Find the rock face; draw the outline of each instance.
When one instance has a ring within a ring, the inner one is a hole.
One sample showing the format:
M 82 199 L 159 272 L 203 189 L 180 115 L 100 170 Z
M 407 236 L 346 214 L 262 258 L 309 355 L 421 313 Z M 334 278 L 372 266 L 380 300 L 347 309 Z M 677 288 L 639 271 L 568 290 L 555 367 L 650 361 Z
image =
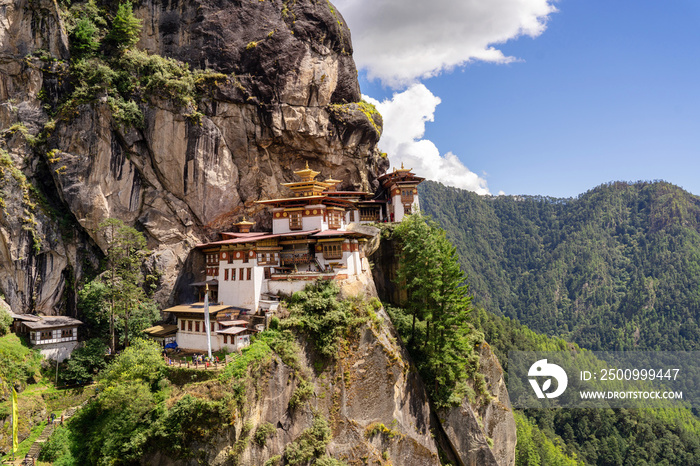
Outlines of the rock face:
M 435 414 L 436 429 L 441 435 L 438 439 L 444 450 L 450 450 L 450 459 L 461 466 L 479 466 L 483 465 L 504 466 L 515 465 L 516 427 L 502 369 L 498 360 L 486 342 L 482 342 L 479 348 L 480 357 L 479 372 L 483 374 L 491 400 L 485 403 L 480 399 L 472 403 L 465 399 L 461 406 L 441 410 Z M 395 282 L 398 263 L 396 252 L 397 245 L 390 232 L 389 227 L 385 227 L 381 238 L 377 237 L 367 246 L 367 253 L 372 265 L 372 271 L 378 294 L 381 300 L 398 306 L 406 299 L 405 293 Z M 473 387 L 473 381 L 467 381 Z
M 274 456 L 283 455 L 286 446 L 298 439 L 305 429 L 311 428 L 315 416 L 321 416 L 328 420 L 332 438 L 325 449 L 326 453 L 349 464 L 392 464 L 398 466 L 427 466 L 440 464 L 437 447 L 430 430 L 430 408 L 425 390 L 417 373 L 412 370 L 405 350 L 397 341 L 397 336 L 386 313 L 381 309 L 377 314 L 379 321 L 355 330 L 337 360 L 333 362 L 318 359 L 311 346 L 302 346 L 300 357 L 302 367 L 293 369 L 276 356 L 249 379 L 245 389 L 246 396 L 244 414 L 237 418 L 233 427 L 222 431 L 215 440 L 198 447 L 201 456 L 190 461 L 172 459 L 161 453 L 145 458 L 143 464 L 161 465 L 220 464 L 261 465 Z M 310 374 L 315 393 L 301 406 L 290 408 L 290 400 L 300 383 L 299 372 Z M 255 432 L 264 422 L 276 427 L 263 446 L 252 442 L 240 441 L 245 447 L 234 455 L 236 443 L 245 438 L 245 425 L 248 432 Z
M 197 122 L 187 116 L 191 110 L 170 99 L 155 97 L 139 104 L 144 117 L 143 129 L 125 128 L 115 122 L 105 98 L 77 108 L 76 115 L 56 120 L 47 140 L 33 146 L 21 137 L 4 138 L 3 145 L 20 171 L 71 221 L 82 242 L 57 240 L 36 252 L 29 247 L 31 236 L 9 205 L 4 215 L 2 259 L 11 266 L 0 272 L 0 286 L 14 309 L 56 313 L 64 293 L 59 277 L 70 275 L 71 283 L 81 279 L 79 246 L 88 236 L 104 252 L 105 242 L 96 230 L 100 222 L 113 216 L 145 232 L 154 255 L 151 263 L 162 275 L 156 298 L 163 303 L 174 300 L 173 289 L 192 246 L 227 228 L 245 214 L 258 220 L 258 228 L 269 226 L 269 217 L 254 201 L 287 195 L 279 184 L 294 180 L 293 172 L 307 162 L 323 176 L 344 180 L 340 188 L 371 190 L 387 164 L 376 148 L 382 125 L 379 115 L 369 115 L 356 104 L 360 97 L 349 32 L 341 15 L 329 2 L 301 1 L 238 2 L 221 0 L 175 1 L 145 0 L 134 9 L 143 24 L 138 48 L 189 63 L 192 69 L 209 69 L 226 75 L 196 101 L 202 115 Z M 49 120 L 46 101 L 57 102 L 70 90 L 66 74 L 69 52 L 66 32 L 54 0 L 3 2 L 4 19 L 0 24 L 0 124 L 5 132 L 20 122 L 30 139 L 40 133 Z M 58 238 L 56 220 L 35 213 L 37 236 L 44 238 Z M 40 282 L 27 277 L 27 271 L 39 267 Z M 96 249 L 88 255 L 93 262 L 100 251 Z
M 461 406 L 442 410 L 438 414 L 443 431 L 449 443 L 459 460 L 459 465 L 470 466 L 492 465 L 497 466 L 513 466 L 515 462 L 516 427 L 501 366 L 488 344 L 484 342 L 480 347 L 480 371 L 484 376 L 492 400 L 487 403 L 476 402 L 472 403 L 465 399 Z

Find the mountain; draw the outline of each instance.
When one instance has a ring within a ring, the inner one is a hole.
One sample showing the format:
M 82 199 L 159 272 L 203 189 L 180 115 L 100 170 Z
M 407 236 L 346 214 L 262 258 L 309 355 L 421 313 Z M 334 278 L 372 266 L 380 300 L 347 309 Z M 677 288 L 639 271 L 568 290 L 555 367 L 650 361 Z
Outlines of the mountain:
M 602 185 L 573 199 L 559 199 L 540 196 L 509 196 L 485 197 L 432 182 L 425 182 L 420 185 L 421 207 L 442 226 L 457 249 L 477 303 L 496 314 L 514 318 L 536 331 L 563 336 L 589 349 L 600 350 L 648 349 L 653 350 L 697 350 L 700 341 L 700 198 L 666 182 L 613 183 Z
M 344 181 L 340 188 L 373 190 L 378 175 L 389 165 L 376 148 L 382 125 L 381 116 L 361 101 L 349 32 L 341 15 L 329 2 L 295 1 L 236 2 L 209 0 L 175 3 L 158 0 L 137 2 L 133 14 L 142 27 L 117 31 L 112 24 L 119 15 L 117 2 L 21 0 L 5 5 L 0 30 L 0 129 L 0 171 L 2 187 L 0 221 L 0 290 L 15 310 L 76 314 L 75 285 L 95 271 L 107 245 L 97 226 L 106 218 L 117 218 L 145 233 L 153 252 L 150 268 L 160 276 L 156 297 L 159 302 L 177 301 L 176 281 L 195 267 L 188 260 L 189 250 L 247 214 L 267 226 L 271 220 L 254 201 L 278 196 L 280 183 L 293 180 L 293 171 L 308 162 L 325 175 Z

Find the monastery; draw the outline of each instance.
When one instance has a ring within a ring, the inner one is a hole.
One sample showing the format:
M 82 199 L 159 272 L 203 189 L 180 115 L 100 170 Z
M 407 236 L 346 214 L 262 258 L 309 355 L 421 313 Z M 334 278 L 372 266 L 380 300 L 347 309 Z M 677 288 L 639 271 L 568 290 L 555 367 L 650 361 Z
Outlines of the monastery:
M 279 295 L 289 295 L 304 288 L 309 281 L 318 279 L 351 280 L 370 268 L 361 246 L 371 237 L 354 225 L 381 222 L 400 222 L 406 215 L 419 210 L 417 185 L 424 180 L 402 167 L 379 177 L 380 186 L 377 193 L 335 190 L 340 181 L 330 178 L 320 181 L 316 179 L 320 172 L 310 169 L 307 164 L 305 168 L 294 172 L 300 181 L 282 184 L 292 192 L 288 197 L 257 202 L 272 209 L 272 232 L 252 232 L 253 223 L 244 219 L 235 224 L 237 231 L 221 233 L 220 241 L 196 245 L 204 255 L 206 264 L 203 281 L 192 283 L 201 301 L 207 292 L 209 300 L 211 344 L 213 352 L 221 349 L 236 350 L 250 343 L 250 335 L 265 328 L 269 318 L 276 309 Z M 166 316 L 175 315 L 177 325 L 150 329 L 153 337 L 160 340 L 173 339 L 180 348 L 205 351 L 207 347 L 204 302 L 165 308 Z

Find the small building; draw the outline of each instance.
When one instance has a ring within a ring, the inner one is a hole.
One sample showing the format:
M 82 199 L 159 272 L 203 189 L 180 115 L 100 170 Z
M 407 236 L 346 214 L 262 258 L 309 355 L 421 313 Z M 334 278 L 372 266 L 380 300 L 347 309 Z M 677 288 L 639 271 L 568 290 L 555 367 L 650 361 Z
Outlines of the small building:
M 77 319 L 65 316 L 39 316 L 28 314 L 11 314 L 14 320 L 14 331 L 18 334 L 27 334 L 32 345 L 38 349 L 42 355 L 49 359 L 57 360 L 61 362 L 68 358 L 72 352 L 78 345 L 78 327 L 83 323 Z
M 144 332 L 149 338 L 157 342 L 162 346 L 164 346 L 168 344 L 176 341 L 177 325 L 157 325 L 146 329 L 145 328 Z
M 237 308 L 229 305 L 213 304 L 209 306 L 210 320 L 211 350 L 216 351 L 226 349 L 231 352 L 239 350 L 250 344 L 250 336 L 257 331 L 254 326 L 256 322 L 249 309 Z M 177 321 L 175 339 L 178 347 L 194 350 L 207 351 L 207 347 L 204 302 L 171 307 L 163 312 L 175 315 Z

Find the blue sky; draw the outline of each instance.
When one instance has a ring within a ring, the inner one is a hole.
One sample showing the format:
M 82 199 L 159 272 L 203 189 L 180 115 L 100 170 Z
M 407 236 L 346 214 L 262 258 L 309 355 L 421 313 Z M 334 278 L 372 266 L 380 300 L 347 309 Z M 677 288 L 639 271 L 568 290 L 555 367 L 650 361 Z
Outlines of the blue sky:
M 344 0 L 336 2 L 351 28 L 363 94 L 385 105 L 377 106 L 388 119 L 404 118 L 399 127 L 405 127 L 414 105 L 390 105 L 395 95 L 407 92 L 413 102 L 426 101 L 419 119 L 423 128 L 401 135 L 401 128 L 390 130 L 384 145 L 395 163 L 419 164 L 418 154 L 432 143 L 442 157 L 453 153 L 466 168 L 458 179 L 453 176 L 460 170 L 449 164 L 442 172 L 433 172 L 431 178 L 444 178 L 446 183 L 493 194 L 539 194 L 560 197 L 575 196 L 604 182 L 664 179 L 700 195 L 700 2 L 689 0 L 652 1 L 532 0 L 481 0 L 484 8 L 495 5 L 496 10 L 469 27 L 470 32 L 486 23 L 492 25 L 479 36 L 455 29 L 440 39 L 435 39 L 435 25 L 441 23 L 440 13 L 403 17 L 400 23 L 379 19 L 363 21 L 357 11 L 363 0 Z M 473 41 L 479 43 L 465 61 L 446 54 L 444 68 L 396 78 L 388 71 L 373 72 L 380 67 L 364 57 L 373 55 L 372 46 L 381 47 L 382 33 L 394 41 L 404 35 L 405 48 L 416 51 L 417 63 L 427 55 L 418 50 L 423 43 L 436 42 L 430 51 L 467 49 Z M 465 4 L 464 11 L 445 11 L 444 16 L 463 14 L 467 24 L 474 15 Z M 486 50 L 503 52 L 479 59 L 479 47 L 487 42 Z M 412 149 L 414 154 L 401 155 L 413 141 L 426 144 Z M 516 5 L 528 4 L 532 10 L 511 14 Z M 405 23 L 416 20 L 415 29 L 403 30 Z M 449 9 L 449 3 L 435 2 L 435 8 Z M 421 20 L 426 17 L 426 35 L 422 37 Z M 521 21 L 521 29 L 514 29 L 513 21 Z M 533 17 L 539 21 L 539 28 L 532 26 Z M 557 12 L 541 10 L 547 7 L 555 7 Z M 386 31 L 372 35 L 372 28 Z M 396 0 L 381 0 L 389 6 Z M 445 42 L 455 35 L 455 44 Z

